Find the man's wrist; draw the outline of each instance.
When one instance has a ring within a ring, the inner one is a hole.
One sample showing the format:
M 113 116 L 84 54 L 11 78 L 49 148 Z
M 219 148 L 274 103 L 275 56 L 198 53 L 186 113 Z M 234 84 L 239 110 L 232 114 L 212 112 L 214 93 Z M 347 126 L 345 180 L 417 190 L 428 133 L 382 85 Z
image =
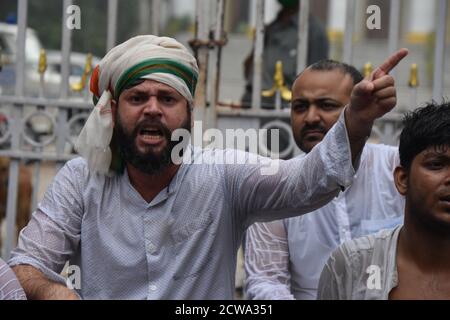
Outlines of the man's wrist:
M 344 111 L 344 117 L 347 129 L 350 142 L 363 140 L 366 141 L 370 135 L 374 121 L 374 120 L 365 119 L 359 114 L 361 113 L 355 112 L 349 104 Z

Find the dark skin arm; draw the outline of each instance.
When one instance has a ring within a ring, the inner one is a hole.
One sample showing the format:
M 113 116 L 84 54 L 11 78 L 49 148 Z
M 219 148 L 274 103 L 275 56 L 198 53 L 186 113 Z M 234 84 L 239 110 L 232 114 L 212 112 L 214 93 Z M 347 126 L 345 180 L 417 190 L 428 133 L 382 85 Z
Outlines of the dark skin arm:
M 28 299 L 33 300 L 78 300 L 80 299 L 76 292 L 59 283 L 54 282 L 46 278 L 42 272 L 35 268 L 29 265 L 19 265 L 12 268 L 16 275 L 27 296 Z

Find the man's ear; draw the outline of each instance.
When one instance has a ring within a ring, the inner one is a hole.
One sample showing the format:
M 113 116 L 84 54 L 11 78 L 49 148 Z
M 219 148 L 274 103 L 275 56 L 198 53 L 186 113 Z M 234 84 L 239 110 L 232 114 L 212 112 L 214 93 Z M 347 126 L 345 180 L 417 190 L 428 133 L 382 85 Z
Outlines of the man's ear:
M 404 196 L 406 195 L 408 183 L 408 178 L 409 178 L 407 169 L 401 166 L 399 166 L 395 168 L 394 175 L 394 181 L 397 189 L 400 194 Z
M 113 98 L 111 101 L 111 105 L 112 117 L 113 125 L 115 125 L 115 120 L 117 119 L 115 119 L 117 115 L 117 103 Z

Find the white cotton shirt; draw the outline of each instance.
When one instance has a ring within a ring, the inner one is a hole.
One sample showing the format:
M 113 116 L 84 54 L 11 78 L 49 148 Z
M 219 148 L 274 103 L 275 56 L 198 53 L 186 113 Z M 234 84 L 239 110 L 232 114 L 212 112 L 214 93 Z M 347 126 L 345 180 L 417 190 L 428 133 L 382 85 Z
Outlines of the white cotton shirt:
M 340 246 L 331 256 L 328 260 L 322 272 L 319 283 L 318 295 L 318 299 L 325 300 L 388 300 L 390 291 L 398 285 L 398 277 L 396 260 L 398 239 L 401 228 L 401 225 L 393 229 L 382 230 L 376 234 L 355 239 L 347 242 Z
M 9 265 L 29 264 L 37 268 L 51 280 L 66 283 L 60 274 L 67 260 L 79 268 L 80 274 L 71 274 L 78 293 L 83 299 L 233 299 L 235 288 L 236 257 L 245 229 L 255 221 L 267 221 L 289 217 L 316 209 L 333 199 L 342 189 L 350 185 L 355 173 L 352 162 L 343 113 L 319 146 L 306 157 L 277 162 L 280 168 L 271 175 L 262 175 L 261 168 L 274 161 L 266 158 L 258 164 L 250 164 L 251 154 L 232 150 L 192 149 L 185 153 L 194 159 L 243 158 L 243 164 L 219 164 L 213 161 L 200 164 L 183 163 L 169 184 L 148 204 L 132 185 L 126 171 L 122 174 L 111 177 L 90 172 L 84 159 L 78 158 L 70 161 L 59 171 L 33 215 L 30 222 L 21 232 L 17 247 L 13 250 Z
M 398 148 L 384 145 L 367 144 L 362 152 L 360 166 L 351 186 L 331 202 L 323 207 L 305 215 L 267 223 L 257 223 L 248 228 L 245 255 L 246 280 L 245 287 L 246 297 L 250 299 L 316 299 L 319 279 L 322 269 L 331 253 L 341 244 L 349 240 L 399 225 L 403 222 L 404 198 L 396 190 L 392 173 L 399 163 Z

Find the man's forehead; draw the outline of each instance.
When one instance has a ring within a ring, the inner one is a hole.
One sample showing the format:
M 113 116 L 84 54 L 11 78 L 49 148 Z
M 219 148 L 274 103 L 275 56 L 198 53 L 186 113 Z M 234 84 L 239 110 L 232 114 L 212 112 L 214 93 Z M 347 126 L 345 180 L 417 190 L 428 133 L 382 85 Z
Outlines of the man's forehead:
M 293 94 L 294 98 L 299 96 L 310 95 L 323 97 L 330 96 L 341 96 L 350 97 L 351 91 L 353 87 L 353 80 L 351 76 L 342 72 L 340 69 L 326 70 L 318 70 L 306 69 L 296 80 L 293 86 Z
M 422 151 L 421 153 L 424 158 L 439 156 L 446 157 L 450 158 L 450 144 L 448 145 L 437 145 L 431 146 Z
M 336 78 L 340 78 L 348 80 L 352 82 L 353 84 L 353 80 L 350 74 L 343 72 L 341 69 L 337 68 L 329 70 L 321 70 L 313 69 L 310 67 L 308 67 L 299 75 L 296 81 L 296 82 L 310 79 L 312 77 L 322 77 L 326 79 L 330 79 L 330 77 Z
M 161 82 L 149 79 L 140 79 L 138 83 L 135 85 L 123 91 L 126 92 L 130 93 L 139 92 L 146 92 L 150 90 L 153 91 L 167 92 L 172 93 L 176 93 L 178 94 L 177 90 L 170 86 Z

